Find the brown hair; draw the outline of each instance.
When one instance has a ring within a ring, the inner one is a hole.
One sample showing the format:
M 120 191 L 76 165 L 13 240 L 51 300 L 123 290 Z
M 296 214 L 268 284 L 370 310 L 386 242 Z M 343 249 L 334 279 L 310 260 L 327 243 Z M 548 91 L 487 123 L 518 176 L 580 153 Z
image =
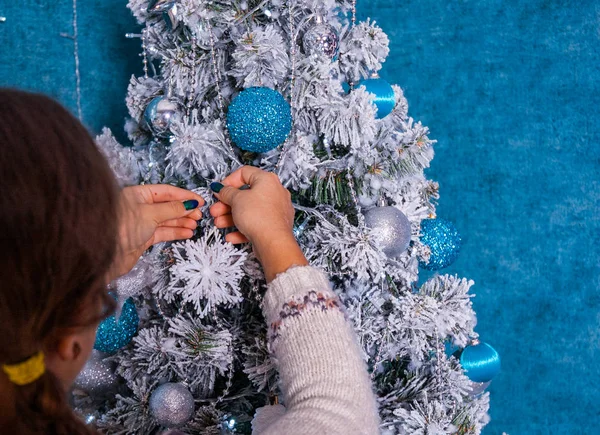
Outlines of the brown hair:
M 68 329 L 98 321 L 81 315 L 91 303 L 112 300 L 106 293 L 106 275 L 115 255 L 117 228 L 117 188 L 111 171 L 86 129 L 64 107 L 44 96 L 18 91 L 0 89 L 0 272 L 0 364 L 14 364 L 26 359 L 41 350 L 51 353 L 58 340 Z M 83 434 L 92 432 L 71 411 L 63 388 L 57 378 L 47 370 L 42 377 L 28 385 L 18 386 L 10 382 L 6 375 L 0 370 L 0 432 L 24 434 L 56 433 Z

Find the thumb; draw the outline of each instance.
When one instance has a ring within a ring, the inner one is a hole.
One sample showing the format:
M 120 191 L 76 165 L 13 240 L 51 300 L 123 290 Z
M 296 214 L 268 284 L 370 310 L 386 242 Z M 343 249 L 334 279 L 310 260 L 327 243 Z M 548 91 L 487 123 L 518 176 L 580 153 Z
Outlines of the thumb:
M 239 189 L 229 186 L 224 186 L 216 195 L 219 200 L 227 205 L 231 206 L 235 200 L 236 196 L 240 193 Z

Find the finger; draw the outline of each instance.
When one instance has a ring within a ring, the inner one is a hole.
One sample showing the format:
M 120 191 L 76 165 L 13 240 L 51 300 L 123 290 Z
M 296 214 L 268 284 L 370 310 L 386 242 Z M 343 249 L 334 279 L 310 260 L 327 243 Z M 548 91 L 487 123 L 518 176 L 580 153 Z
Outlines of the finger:
M 189 218 L 197 221 L 202 219 L 202 212 L 200 209 L 196 208 L 197 209 L 193 209 L 192 213 L 191 213 L 185 217 L 187 217 Z
M 228 186 L 232 186 L 238 188 L 246 184 L 252 185 L 260 175 L 264 173 L 262 170 L 253 166 L 242 166 L 222 180 L 222 184 Z
M 233 227 L 234 223 L 232 215 L 228 214 L 229 215 L 222 215 L 214 219 L 214 223 L 217 228 L 224 228 Z
M 242 194 L 242 191 L 235 187 L 224 185 L 217 194 L 215 191 L 215 195 L 221 202 L 231 206 L 238 195 Z
M 154 244 L 162 242 L 178 240 L 188 239 L 192 237 L 194 233 L 191 229 L 185 228 L 163 227 L 158 227 L 155 232 L 153 242 Z
M 141 206 L 141 210 L 142 216 L 147 216 L 153 220 L 158 224 L 168 220 L 176 219 L 191 215 L 199 204 L 198 200 L 187 200 L 185 203 L 181 201 L 175 201 L 152 204 L 146 204 Z M 186 209 L 186 205 L 193 207 L 192 209 Z
M 157 184 L 155 185 L 145 185 L 146 190 L 150 193 L 150 203 L 160 203 L 174 201 L 183 201 L 193 199 L 197 200 L 200 206 L 204 205 L 205 201 L 201 196 L 191 191 L 173 186 L 164 184 Z
M 227 205 L 222 202 L 217 202 L 210 207 L 210 214 L 214 217 L 215 217 L 226 214 L 231 214 L 231 207 Z
M 168 220 L 160 224 L 160 227 L 176 227 L 185 228 L 193 230 L 197 229 L 197 222 L 195 219 L 191 219 L 187 217 L 175 219 Z
M 231 233 L 230 233 L 225 236 L 225 240 L 230 243 L 235 244 L 247 243 L 250 241 L 240 232 L 233 232 Z

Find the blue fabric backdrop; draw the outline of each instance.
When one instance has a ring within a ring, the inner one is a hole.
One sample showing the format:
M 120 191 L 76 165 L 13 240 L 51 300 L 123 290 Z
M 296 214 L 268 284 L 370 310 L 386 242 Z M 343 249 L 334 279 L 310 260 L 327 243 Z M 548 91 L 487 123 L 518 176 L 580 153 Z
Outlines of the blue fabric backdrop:
M 359 1 L 360 16 L 373 16 L 391 37 L 391 53 L 382 76 L 403 87 L 410 105 L 410 114 L 431 128 L 431 136 L 439 141 L 429 176 L 441 182 L 440 216 L 454 221 L 466 240 L 462 255 L 448 271 L 474 279 L 480 335 L 503 355 L 503 373 L 492 383 L 492 421 L 485 434 L 567 434 L 593 433 L 600 423 L 599 367 L 594 361 L 600 354 L 599 199 L 600 128 L 598 121 L 600 65 L 600 1 L 542 0 L 496 0 L 440 2 L 435 0 Z M 75 110 L 75 81 L 72 42 L 58 34 L 71 32 L 71 0 L 1 0 L 0 14 L 8 19 L 0 25 L 0 84 L 44 91 Z M 126 111 L 123 100 L 130 74 L 140 72 L 139 41 L 126 40 L 122 35 L 137 28 L 122 0 L 79 1 L 79 15 L 83 118 L 94 133 L 105 124 L 120 133 Z

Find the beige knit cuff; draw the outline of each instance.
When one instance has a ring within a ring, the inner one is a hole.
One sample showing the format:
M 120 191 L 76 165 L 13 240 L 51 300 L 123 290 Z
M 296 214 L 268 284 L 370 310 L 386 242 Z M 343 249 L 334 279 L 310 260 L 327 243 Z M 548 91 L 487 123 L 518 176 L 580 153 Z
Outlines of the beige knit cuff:
M 278 275 L 269 285 L 263 301 L 263 312 L 268 325 L 279 320 L 283 305 L 298 297 L 304 297 L 308 292 L 313 291 L 334 294 L 326 276 L 320 269 L 310 266 L 295 266 Z

